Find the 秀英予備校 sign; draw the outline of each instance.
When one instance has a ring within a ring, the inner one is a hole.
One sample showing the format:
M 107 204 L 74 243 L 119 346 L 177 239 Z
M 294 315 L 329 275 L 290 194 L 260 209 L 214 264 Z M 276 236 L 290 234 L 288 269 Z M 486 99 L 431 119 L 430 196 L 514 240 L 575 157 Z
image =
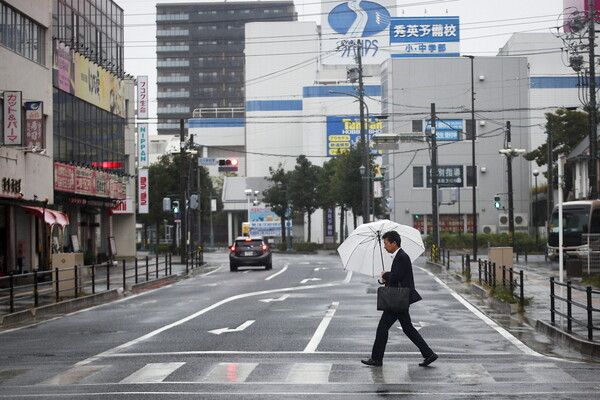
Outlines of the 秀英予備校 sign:
M 394 46 L 392 57 L 425 57 L 460 56 L 460 40 L 459 17 L 404 17 L 402 18 L 392 18 L 389 32 L 391 45 L 398 44 L 402 46 Z

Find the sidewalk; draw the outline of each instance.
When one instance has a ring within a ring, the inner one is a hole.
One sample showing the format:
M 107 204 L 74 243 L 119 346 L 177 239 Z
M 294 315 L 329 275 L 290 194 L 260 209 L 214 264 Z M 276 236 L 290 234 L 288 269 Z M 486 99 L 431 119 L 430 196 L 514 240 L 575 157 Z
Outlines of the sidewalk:
M 513 270 L 517 271 L 522 270 L 524 274 L 524 297 L 531 300 L 525 308 L 525 313 L 515 315 L 537 332 L 546 335 L 554 342 L 584 355 L 600 357 L 600 332 L 594 331 L 594 341 L 588 341 L 587 329 L 573 323 L 572 332 L 567 332 L 566 319 L 556 315 L 554 326 L 551 322 L 550 301 L 550 278 L 554 277 L 556 282 L 560 282 L 560 274 L 558 261 L 546 261 L 544 255 L 528 255 L 527 260 L 522 256 L 514 260 Z M 471 295 L 489 305 L 491 303 L 484 288 L 479 283 L 478 262 L 471 262 Z M 462 276 L 462 259 L 460 255 L 451 255 L 449 269 L 441 265 L 440 273 L 450 278 L 459 277 L 466 284 L 465 280 Z M 587 321 L 586 310 L 573 306 L 572 313 L 579 321 Z M 572 299 L 582 304 L 586 304 L 586 293 L 573 290 Z M 503 324 L 511 324 L 508 317 L 502 318 L 497 315 L 498 307 L 494 306 L 494 310 L 490 311 L 492 318 Z M 563 272 L 563 282 L 571 281 L 578 286 L 585 288 L 586 284 L 579 284 L 582 278 L 566 277 L 566 268 Z M 567 298 L 566 288 L 555 287 L 555 295 Z M 593 296 L 593 308 L 600 309 L 600 297 Z M 563 307 L 563 312 L 566 313 L 566 303 L 557 300 L 555 308 Z M 480 260 L 488 260 L 485 252 L 479 255 Z M 503 313 L 511 313 L 504 309 Z M 428 262 L 429 265 L 438 265 L 434 264 Z M 596 312 L 594 317 L 599 316 Z

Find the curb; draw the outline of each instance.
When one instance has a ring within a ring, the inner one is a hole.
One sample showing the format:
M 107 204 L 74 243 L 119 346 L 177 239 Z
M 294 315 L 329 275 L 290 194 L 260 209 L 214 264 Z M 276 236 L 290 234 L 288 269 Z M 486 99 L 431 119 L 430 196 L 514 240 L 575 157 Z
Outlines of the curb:
M 551 340 L 556 343 L 581 354 L 596 357 L 600 357 L 600 343 L 585 340 L 562 330 L 548 322 L 529 317 L 526 313 L 519 313 L 517 306 L 489 297 L 489 291 L 482 287 L 472 282 L 467 282 L 461 281 L 468 286 L 472 294 L 487 298 L 487 304 L 497 311 L 507 315 L 520 314 L 524 319 L 526 323 L 532 327 L 538 332 L 545 335 Z M 426 263 L 428 267 L 432 267 L 441 273 L 445 269 L 439 264 L 428 261 Z
M 556 343 L 578 352 L 582 354 L 596 357 L 600 357 L 600 343 L 592 342 L 582 339 L 563 331 L 549 323 L 541 320 L 537 320 L 535 325 L 536 331 L 546 334 L 549 337 Z
M 46 317 L 78 311 L 87 308 L 100 304 L 116 300 L 121 297 L 117 289 L 111 290 L 83 297 L 63 301 L 26 310 L 0 316 L 0 327 L 26 322 L 33 321 L 40 317 Z

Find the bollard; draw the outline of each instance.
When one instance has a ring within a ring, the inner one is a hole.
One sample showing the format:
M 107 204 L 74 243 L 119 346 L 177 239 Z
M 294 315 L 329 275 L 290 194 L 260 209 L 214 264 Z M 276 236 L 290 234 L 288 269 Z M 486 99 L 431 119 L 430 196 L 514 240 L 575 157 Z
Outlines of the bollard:
M 78 269 L 77 265 L 76 264 L 74 267 L 74 297 L 76 298 L 78 297 L 79 289 Z
M 593 309 L 592 298 L 592 288 L 593 287 L 590 286 L 586 287 L 587 306 L 586 304 L 587 316 L 588 341 L 593 341 L 593 330 L 594 328 L 592 314 Z
M 92 290 L 92 294 L 95 294 L 95 264 L 92 264 L 91 267 L 91 280 Z
M 126 290 L 126 260 L 122 260 L 122 267 L 123 273 L 122 271 L 123 286 L 123 290 Z
M 39 301 L 38 284 L 37 280 L 38 282 L 37 270 L 35 270 L 33 271 L 34 291 L 34 307 L 38 307 L 39 305 Z
M 551 322 L 554 326 L 555 322 L 555 302 L 554 281 L 554 277 L 550 277 L 550 304 L 551 318 Z
M 139 283 L 138 282 L 138 260 L 136 257 L 134 260 L 135 279 L 135 284 Z
M 571 333 L 572 327 L 572 285 L 571 281 L 567 281 L 567 331 Z

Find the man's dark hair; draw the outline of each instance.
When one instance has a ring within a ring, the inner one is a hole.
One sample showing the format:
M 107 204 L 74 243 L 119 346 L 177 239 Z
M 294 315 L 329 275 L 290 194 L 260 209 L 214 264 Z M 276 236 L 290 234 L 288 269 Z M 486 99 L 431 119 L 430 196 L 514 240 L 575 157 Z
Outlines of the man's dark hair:
M 395 242 L 400 248 L 401 244 L 401 238 L 399 233 L 395 231 L 388 231 L 382 235 L 382 239 L 386 239 L 391 243 Z

